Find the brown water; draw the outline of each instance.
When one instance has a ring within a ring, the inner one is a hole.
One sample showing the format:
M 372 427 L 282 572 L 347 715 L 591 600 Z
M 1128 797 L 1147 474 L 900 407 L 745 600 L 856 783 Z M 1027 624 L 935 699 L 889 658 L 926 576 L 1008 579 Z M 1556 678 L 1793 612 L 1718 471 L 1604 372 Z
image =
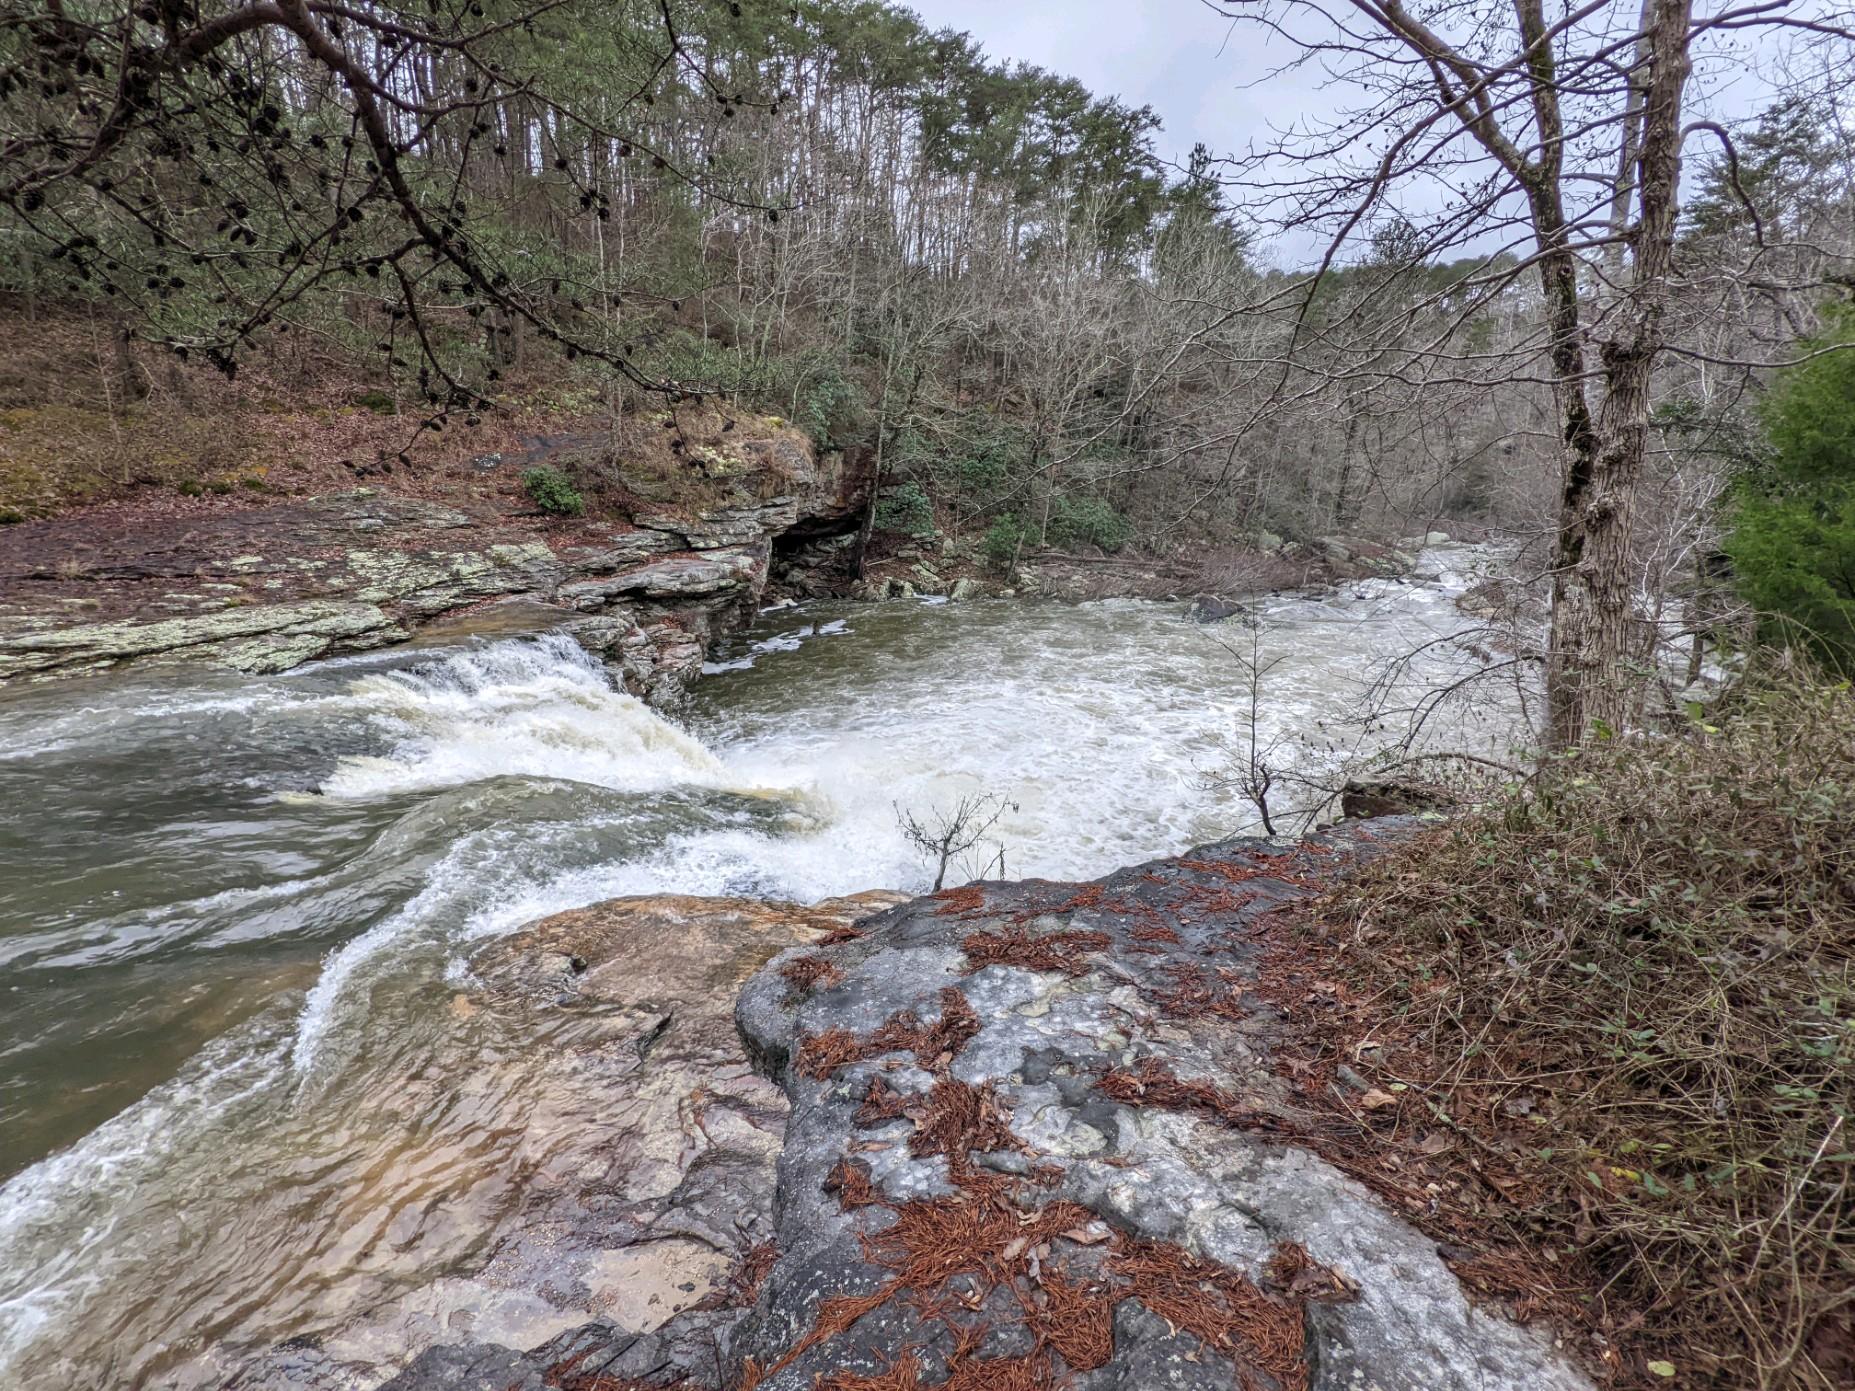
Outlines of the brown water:
M 520 1141 L 532 1067 L 599 1020 L 457 1009 L 473 947 L 545 913 L 624 893 L 678 892 L 812 900 L 875 886 L 924 887 L 927 871 L 896 830 L 895 807 L 947 806 L 966 792 L 999 792 L 1013 804 L 995 832 L 1012 876 L 1085 877 L 1245 829 L 1250 809 L 1206 782 L 1247 708 L 1226 647 L 1243 629 L 1192 625 L 1172 606 L 1125 602 L 1073 606 L 959 605 L 820 606 L 768 616 L 720 659 L 676 720 L 612 690 L 599 668 L 564 637 L 503 638 L 253 679 L 207 674 L 10 694 L 0 702 L 0 1176 L 0 1377 L 7 1388 L 172 1384 L 202 1348 L 256 1346 L 336 1326 L 348 1313 L 481 1259 L 475 1243 L 543 1161 Z M 1361 735 L 1342 718 L 1381 662 L 1464 626 L 1451 603 L 1483 556 L 1447 548 L 1427 556 L 1434 583 L 1369 582 L 1335 598 L 1274 600 L 1262 615 L 1264 737 L 1287 739 L 1278 756 L 1314 768 Z M 1498 743 L 1514 723 L 1511 704 L 1485 696 L 1443 716 L 1448 737 Z M 1418 667 L 1426 681 L 1475 668 L 1483 659 L 1445 640 Z

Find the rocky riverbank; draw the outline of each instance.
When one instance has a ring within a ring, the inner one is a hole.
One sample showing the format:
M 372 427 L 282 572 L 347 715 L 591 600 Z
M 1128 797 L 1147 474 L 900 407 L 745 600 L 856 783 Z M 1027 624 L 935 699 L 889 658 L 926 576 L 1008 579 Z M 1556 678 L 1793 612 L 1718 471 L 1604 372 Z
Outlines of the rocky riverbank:
M 1346 827 L 1287 852 L 1263 842 L 1229 841 L 1082 884 L 982 884 L 915 900 L 846 900 L 807 909 L 700 900 L 622 900 L 554 918 L 484 950 L 456 1010 L 529 1009 L 584 1015 L 590 1034 L 550 1069 L 559 1102 L 534 1110 L 535 1152 L 550 1153 L 550 1124 L 573 1136 L 487 1240 L 473 1269 L 232 1368 L 213 1358 L 215 1384 L 254 1388 L 526 1391 L 658 1387 L 798 1391 L 802 1388 L 1186 1388 L 1572 1391 L 1590 1384 L 1548 1337 L 1469 1300 L 1451 1267 L 1476 1256 L 1418 1230 L 1434 1195 L 1394 1151 L 1367 1183 L 1336 1154 L 1316 1089 L 1357 1086 L 1356 1106 L 1383 1104 L 1356 1068 L 1310 1070 L 1288 1027 L 1271 919 L 1407 823 Z
M 1189 601 L 1208 622 L 1261 594 L 1413 572 L 1426 537 L 1391 544 L 1344 537 L 1293 543 L 1265 535 L 1188 556 L 1029 554 L 1002 571 L 974 539 L 876 532 L 856 569 L 869 476 L 854 454 L 819 453 L 805 434 L 770 418 L 711 413 L 676 422 L 675 453 L 635 420 L 621 439 L 593 433 L 535 437 L 525 448 L 484 455 L 424 479 L 286 499 L 232 492 L 153 507 L 121 502 L 0 527 L 0 684 L 199 662 L 257 674 L 408 641 L 429 628 L 466 633 L 560 627 L 603 658 L 630 692 L 660 700 L 697 675 L 714 641 L 748 619 L 765 597 L 972 598 L 996 594 L 1075 600 L 1127 597 Z M 586 517 L 546 516 L 527 499 L 520 480 L 534 466 L 605 480 Z
M 97 673 L 126 667 L 206 662 L 248 672 L 275 672 L 310 660 L 400 643 L 440 621 L 566 627 L 607 660 L 634 693 L 661 697 L 695 675 L 712 638 L 752 614 L 765 588 L 775 549 L 791 536 L 816 537 L 854 528 L 866 483 L 841 454 L 819 457 L 804 434 L 763 421 L 729 433 L 701 474 L 692 468 L 685 484 L 621 492 L 602 520 L 546 517 L 523 504 L 513 478 L 522 462 L 490 457 L 481 465 L 496 485 L 438 500 L 373 487 L 310 498 L 163 512 L 79 513 L 0 528 L 0 683 Z M 524 607 L 524 613 L 484 612 L 491 605 Z
M 1301 542 L 1261 533 L 1172 555 L 1083 553 L 1033 550 L 1008 566 L 987 557 L 981 538 L 935 534 L 914 536 L 880 532 L 872 538 L 861 577 L 850 579 L 845 562 L 857 538 L 849 535 L 810 541 L 789 548 L 777 561 L 774 580 L 780 592 L 801 599 L 838 595 L 870 600 L 922 597 L 972 598 L 984 595 L 1027 596 L 1073 601 L 1127 598 L 1193 602 L 1215 617 L 1234 612 L 1242 601 L 1273 592 L 1315 589 L 1362 579 L 1404 576 L 1418 571 L 1423 548 L 1451 540 L 1447 533 L 1433 532 L 1394 541 L 1325 536 Z

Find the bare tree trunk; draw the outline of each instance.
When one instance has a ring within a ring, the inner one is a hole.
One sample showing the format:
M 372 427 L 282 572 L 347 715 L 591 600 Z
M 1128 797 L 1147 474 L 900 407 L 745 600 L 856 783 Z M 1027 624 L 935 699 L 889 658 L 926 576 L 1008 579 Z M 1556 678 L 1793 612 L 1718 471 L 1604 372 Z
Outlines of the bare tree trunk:
M 1600 349 L 1606 394 L 1594 425 L 1589 421 L 1580 383 L 1583 353 L 1573 346 L 1574 361 L 1559 362 L 1559 300 L 1569 296 L 1576 324 L 1576 267 L 1568 253 L 1556 271 L 1542 269 L 1554 306 L 1554 352 L 1568 453 L 1553 576 L 1553 602 L 1548 661 L 1548 740 L 1553 747 L 1571 747 L 1599 727 L 1621 731 L 1633 702 L 1628 664 L 1633 626 L 1630 559 L 1636 493 L 1647 446 L 1651 371 L 1663 345 L 1663 324 L 1674 238 L 1681 137 L 1679 119 L 1688 66 L 1685 46 L 1692 0 L 1654 0 L 1655 27 L 1649 42 L 1650 71 L 1640 151 L 1640 217 L 1630 234 L 1633 263 L 1632 290 L 1613 307 L 1614 320 Z

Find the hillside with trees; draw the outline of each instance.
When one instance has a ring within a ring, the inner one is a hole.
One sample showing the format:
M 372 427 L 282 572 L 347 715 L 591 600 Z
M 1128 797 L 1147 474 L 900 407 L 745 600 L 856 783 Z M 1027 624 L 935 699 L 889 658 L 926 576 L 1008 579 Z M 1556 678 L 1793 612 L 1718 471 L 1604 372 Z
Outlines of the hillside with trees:
M 1253 845 L 1078 885 L 947 885 L 1027 804 L 1088 838 L 1071 789 L 1034 803 L 962 766 L 950 816 L 889 802 L 904 838 L 933 862 L 933 894 L 895 912 L 965 974 L 1008 967 L 1077 995 L 1117 951 L 1143 1001 L 1141 1067 L 1065 1059 L 1064 1083 L 1245 1135 L 1287 1136 L 1396 1207 L 1451 1295 L 1556 1329 L 1579 1365 L 1551 1384 L 1815 1391 L 1855 1385 L 1855 743 L 1855 22 L 1842 2 L 1206 0 L 1177 8 L 1332 101 L 1165 156 L 1167 117 L 871 0 L 9 0 L 0 29 L 0 570 L 46 598 L 0 604 L 0 675 L 94 674 L 184 645 L 252 679 L 402 641 L 434 614 L 532 600 L 563 625 L 546 644 L 421 674 L 373 674 L 326 698 L 425 732 L 385 753 L 331 732 L 268 790 L 292 816 L 456 736 L 465 785 L 544 783 L 534 843 L 573 828 L 534 903 L 633 853 L 589 846 L 637 763 L 658 838 L 731 837 L 690 881 L 791 894 L 783 834 L 876 844 L 813 779 L 796 792 L 735 768 L 613 687 L 676 703 L 687 684 L 844 631 L 842 616 L 729 649 L 785 566 L 812 567 L 793 599 L 916 597 L 906 575 L 937 563 L 935 597 L 1025 597 L 1047 563 L 1139 576 L 1109 593 L 1168 599 L 1137 621 L 1203 625 L 1230 665 L 1153 699 L 1219 710 L 1230 763 L 1188 775 L 1251 804 L 1266 835 L 1328 832 L 1335 813 L 1413 817 L 1294 848 Z M 1000 1237 L 975 1264 L 886 1248 L 882 1300 L 848 1276 L 785 1346 L 763 1328 L 741 1384 L 798 1387 L 819 1347 L 821 1387 L 918 1387 L 906 1347 L 865 1377 L 843 1337 L 897 1291 L 959 1269 L 1041 1329 L 1010 1383 L 960 1380 L 983 1335 L 952 1334 L 938 1386 L 1054 1387 L 1108 1363 L 1115 1315 L 1079 1282 L 1029 1295 L 1051 1241 L 1094 1249 L 1212 1349 L 1241 1343 L 1237 1305 L 1294 1323 L 1262 1368 L 1273 1387 L 1306 1385 L 1307 1306 L 1351 1306 L 1359 1289 L 1281 1246 L 1283 1300 L 1169 1245 L 1125 1245 L 1080 1208 L 1025 1237 L 990 1227 L 1056 1153 L 1019 1147 L 1009 1182 L 967 1160 L 1017 1143 L 993 1091 L 949 1070 L 982 1024 L 955 984 L 806 1035 L 800 1014 L 893 947 L 844 920 L 772 981 L 755 957 L 765 1053 L 799 1116 L 838 1071 L 912 1053 L 930 1090 L 906 1099 L 871 1085 L 853 1128 L 915 1121 L 906 1162 L 945 1159 L 950 1197 L 891 1199 L 836 1154 L 799 1199 L 819 1230 L 861 1207 L 959 1219 Z M 1331 579 L 1323 620 L 1425 585 L 1418 556 L 1457 537 L 1489 561 L 1381 671 L 1350 650 L 1364 710 L 1291 690 L 1308 728 L 1271 731 L 1270 593 Z M 1186 1023 L 1249 1027 L 1260 999 L 1302 1130 L 1253 1108 L 1241 1068 L 1183 1080 L 1160 1066 Z M 301 1027 L 343 989 L 349 945 L 408 907 L 327 908 Z M 1117 727 L 1098 691 L 1019 690 L 972 659 L 975 691 L 1029 710 Z M 1445 708 L 1508 720 L 1507 748 L 1425 744 Z M 964 729 L 867 779 L 941 774 L 985 741 Z M 966 633 L 952 620 L 870 659 L 884 673 Z M 745 1308 L 784 1255 L 765 1243 L 726 1278 Z M 449 938 L 425 993 L 473 1020 Z M 523 990 L 564 1000 L 586 963 L 569 949 Z M 900 732 L 862 726 L 807 757 L 872 756 Z M 1018 649 L 1082 666 L 1100 654 L 1050 628 Z M 47 880 L 47 896 L 105 873 L 74 852 Z M 418 766 L 380 804 L 452 786 Z M 1188 759 L 1146 747 L 1181 803 Z M 1116 815 L 1161 819 L 1091 775 Z M 1123 1038 L 1104 989 L 1089 1036 Z M 357 812 L 340 851 L 386 834 Z M 867 968 L 914 992 L 913 966 Z

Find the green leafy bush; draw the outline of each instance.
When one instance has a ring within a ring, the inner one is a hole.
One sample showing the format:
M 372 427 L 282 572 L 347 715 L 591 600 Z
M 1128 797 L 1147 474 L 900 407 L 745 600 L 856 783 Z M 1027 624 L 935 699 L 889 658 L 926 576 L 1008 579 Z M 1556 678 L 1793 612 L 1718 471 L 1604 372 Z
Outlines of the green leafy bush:
M 521 476 L 521 483 L 528 496 L 541 511 L 552 515 L 575 516 L 584 513 L 584 498 L 565 474 L 551 467 L 542 466 L 527 470 Z
M 1805 645 L 1832 670 L 1855 676 L 1855 314 L 1844 314 L 1829 337 L 1805 346 L 1840 347 L 1780 373 L 1760 412 L 1772 450 L 1769 463 L 1744 475 L 1728 548 L 1742 594 L 1766 616 L 1766 637 Z
M 897 432 L 889 452 L 899 471 L 930 479 L 936 495 L 982 505 L 999 496 L 1029 463 L 1030 449 L 1027 432 L 1004 421 L 988 408 L 968 407 L 905 425 Z
M 755 378 L 746 359 L 734 350 L 702 335 L 674 327 L 662 333 L 636 360 L 648 375 L 747 397 L 757 402 L 766 394 L 763 383 Z
M 1131 540 L 1133 530 L 1130 522 L 1103 499 L 1088 497 L 1077 498 L 1059 497 L 1053 502 L 1049 525 L 1050 539 L 1061 547 L 1092 545 L 1109 552 L 1119 551 Z
M 996 519 L 987 530 L 981 543 L 983 552 L 989 562 L 995 569 L 1004 570 L 1014 562 L 1027 535 L 1027 530 L 1016 514 L 1006 514 Z
M 810 371 L 801 378 L 796 396 L 795 420 L 805 428 L 819 449 L 843 448 L 857 438 L 867 422 L 867 404 L 861 387 L 845 376 L 834 363 Z
M 911 480 L 885 492 L 877 504 L 876 524 L 883 529 L 912 536 L 929 535 L 935 530 L 933 510 L 930 500 L 920 484 Z

